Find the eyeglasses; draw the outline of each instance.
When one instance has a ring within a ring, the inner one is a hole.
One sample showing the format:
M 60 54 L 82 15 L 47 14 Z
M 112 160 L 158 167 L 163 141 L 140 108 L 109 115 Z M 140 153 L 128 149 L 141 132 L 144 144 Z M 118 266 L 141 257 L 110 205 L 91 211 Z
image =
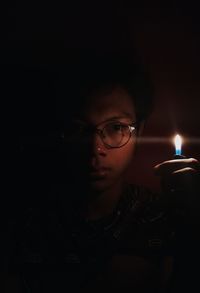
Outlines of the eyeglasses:
M 85 124 L 75 123 L 74 125 L 70 125 L 66 131 L 64 133 L 62 137 L 65 141 L 79 144 L 86 143 L 91 139 L 91 134 L 95 132 L 99 135 L 105 147 L 110 148 L 119 148 L 125 145 L 130 141 L 131 135 L 137 128 L 137 123 L 134 123 L 130 125 L 117 121 L 114 121 L 106 123 L 102 129 L 100 129 L 96 127 L 86 126 Z

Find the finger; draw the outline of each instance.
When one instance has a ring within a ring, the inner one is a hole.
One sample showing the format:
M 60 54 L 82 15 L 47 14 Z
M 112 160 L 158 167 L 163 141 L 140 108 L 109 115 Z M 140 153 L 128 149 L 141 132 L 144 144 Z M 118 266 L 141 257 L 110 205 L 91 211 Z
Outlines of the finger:
M 189 167 L 198 170 L 200 170 L 200 166 L 199 161 L 193 158 L 189 158 L 187 159 L 179 159 L 169 160 L 155 166 L 154 169 L 156 175 L 167 174 L 169 174 L 177 170 Z
M 172 175 L 182 175 L 185 174 L 183 175 L 192 174 L 196 174 L 197 172 L 197 170 L 193 168 L 188 167 L 184 167 L 186 168 L 179 169 L 173 172 L 172 171 Z

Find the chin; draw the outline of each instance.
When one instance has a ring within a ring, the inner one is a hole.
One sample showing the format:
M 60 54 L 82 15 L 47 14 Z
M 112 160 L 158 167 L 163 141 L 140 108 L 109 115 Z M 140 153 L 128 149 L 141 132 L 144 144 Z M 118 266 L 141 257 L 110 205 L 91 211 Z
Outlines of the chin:
M 91 191 L 99 193 L 104 192 L 108 190 L 114 185 L 117 183 L 115 180 L 108 179 L 106 180 L 107 179 L 104 179 L 100 180 L 93 180 L 89 182 L 89 187 Z
M 95 187 L 97 186 L 93 187 L 93 185 L 90 190 L 92 191 L 90 192 L 96 193 L 98 196 L 98 194 L 102 194 L 105 193 L 108 189 L 109 191 L 109 187 L 107 186 L 103 186 L 99 187 L 101 186 Z
M 89 187 L 92 191 L 101 192 L 106 191 L 108 188 L 109 190 L 110 184 L 107 182 L 96 181 L 94 182 L 95 181 L 89 183 Z

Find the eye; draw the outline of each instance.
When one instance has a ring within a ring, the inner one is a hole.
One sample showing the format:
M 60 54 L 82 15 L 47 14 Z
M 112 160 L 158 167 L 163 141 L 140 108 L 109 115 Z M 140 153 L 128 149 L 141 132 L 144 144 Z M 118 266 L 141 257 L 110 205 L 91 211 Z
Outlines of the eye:
M 120 131 L 122 129 L 122 125 L 118 124 L 114 124 L 112 127 L 114 131 Z
M 110 125 L 110 129 L 112 129 L 114 131 L 119 132 L 117 131 L 122 131 L 124 127 L 124 125 L 120 123 L 113 123 L 111 124 Z
M 111 123 L 107 124 L 105 128 L 107 133 L 110 134 L 115 134 L 123 132 L 123 131 L 126 127 L 126 125 L 124 125 L 118 122 L 113 122 L 115 123 Z

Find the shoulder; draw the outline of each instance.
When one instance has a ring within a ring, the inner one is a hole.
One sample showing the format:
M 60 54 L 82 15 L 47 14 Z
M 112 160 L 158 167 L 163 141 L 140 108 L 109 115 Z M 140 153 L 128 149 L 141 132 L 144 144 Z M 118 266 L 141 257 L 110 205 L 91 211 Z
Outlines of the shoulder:
M 42 263 L 45 256 L 48 252 L 51 239 L 55 239 L 54 235 L 58 229 L 58 223 L 56 209 L 56 203 L 51 201 L 41 202 L 43 203 L 37 201 L 30 205 L 28 205 L 22 209 L 20 209 L 20 212 L 15 214 L 9 222 L 8 232 L 10 236 L 8 241 L 12 249 L 10 249 L 9 254 L 8 266 L 12 269 L 17 269 L 27 263 L 31 263 L 38 264 Z
M 129 187 L 130 193 L 130 197 L 131 199 L 131 196 L 134 201 L 134 205 L 133 209 L 136 216 L 137 215 L 139 220 L 143 218 L 143 222 L 149 222 L 147 221 L 153 222 L 161 218 L 163 218 L 167 216 L 167 209 L 163 202 L 162 198 L 162 194 L 156 193 L 147 188 L 142 186 L 138 186 L 130 185 Z
M 162 250 L 166 252 L 168 249 L 168 253 L 172 249 L 174 238 L 175 233 L 173 224 L 169 213 L 163 203 L 160 195 L 153 192 L 144 187 L 129 185 L 129 202 L 133 201 L 130 205 L 129 211 L 126 215 L 124 223 L 124 234 L 123 240 L 125 244 L 131 247 L 135 247 L 139 251 L 148 251 L 149 254 L 151 250 L 157 252 Z

